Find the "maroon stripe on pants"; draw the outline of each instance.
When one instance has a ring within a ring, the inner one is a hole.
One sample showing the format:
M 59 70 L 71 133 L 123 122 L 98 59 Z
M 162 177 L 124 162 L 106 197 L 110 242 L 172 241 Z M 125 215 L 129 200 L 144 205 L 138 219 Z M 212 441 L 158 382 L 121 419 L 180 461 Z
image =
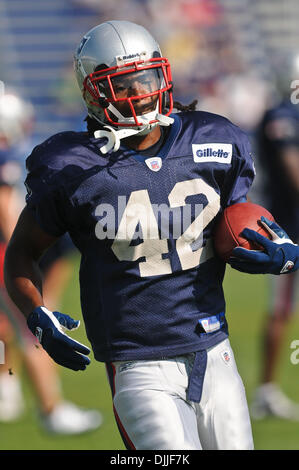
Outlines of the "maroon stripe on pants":
M 114 405 L 113 404 L 113 409 L 117 425 L 121 436 L 127 450 L 136 450 L 135 446 L 134 445 L 127 434 L 125 429 L 118 415 Z M 115 393 L 115 373 L 116 373 L 114 364 L 112 363 L 106 363 L 106 368 L 112 393 L 112 397 L 114 397 Z

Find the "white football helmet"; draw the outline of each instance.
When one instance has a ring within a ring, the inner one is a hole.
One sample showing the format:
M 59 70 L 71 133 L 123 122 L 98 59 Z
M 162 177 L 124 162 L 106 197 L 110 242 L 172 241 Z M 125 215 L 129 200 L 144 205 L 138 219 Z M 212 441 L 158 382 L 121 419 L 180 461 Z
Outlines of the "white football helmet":
M 8 147 L 18 144 L 24 139 L 28 137 L 33 130 L 34 112 L 33 106 L 29 102 L 24 100 L 13 92 L 5 92 L 0 95 L 0 143 Z
M 167 117 L 172 113 L 173 106 L 171 72 L 170 65 L 167 59 L 162 56 L 159 46 L 155 40 L 146 29 L 139 25 L 126 21 L 109 21 L 95 27 L 85 34 L 74 56 L 74 66 L 76 75 L 89 115 L 119 138 L 138 133 L 146 134 L 156 125 L 170 125 L 174 119 Z M 115 129 L 122 129 L 121 133 Z M 103 136 L 103 132 L 96 135 Z

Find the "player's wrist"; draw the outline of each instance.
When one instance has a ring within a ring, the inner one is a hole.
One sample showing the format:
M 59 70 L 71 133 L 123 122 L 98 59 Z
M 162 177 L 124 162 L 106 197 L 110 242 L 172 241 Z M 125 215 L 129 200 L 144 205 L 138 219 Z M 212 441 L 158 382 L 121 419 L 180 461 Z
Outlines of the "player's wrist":
M 59 323 L 51 311 L 47 309 L 43 304 L 34 308 L 27 318 L 27 325 L 33 334 L 38 338 L 40 343 L 42 339 L 43 330 L 46 328 L 53 327 L 59 328 Z
M 283 274 L 296 271 L 299 267 L 299 250 L 298 245 L 294 243 L 291 240 L 291 243 L 288 243 L 284 245 L 282 245 L 282 251 L 284 256 L 284 260 L 283 265 L 280 271 L 280 274 Z
M 35 309 L 31 311 L 27 318 L 27 325 L 30 330 L 34 336 L 36 336 L 39 341 L 40 342 L 41 342 L 42 336 L 42 331 L 38 324 L 39 324 L 39 319 L 40 307 L 36 307 Z
M 38 320 L 40 316 L 40 315 L 44 313 L 44 310 L 42 309 L 46 308 L 42 305 L 34 307 L 28 315 L 27 318 L 27 324 L 32 322 L 34 320 L 32 319 Z

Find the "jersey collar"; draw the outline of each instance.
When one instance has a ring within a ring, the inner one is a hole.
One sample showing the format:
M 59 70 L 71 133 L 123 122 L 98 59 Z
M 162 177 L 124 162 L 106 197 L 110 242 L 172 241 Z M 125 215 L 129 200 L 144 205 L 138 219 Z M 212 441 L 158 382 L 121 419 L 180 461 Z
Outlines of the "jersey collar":
M 160 149 L 157 154 L 151 157 L 144 155 L 140 154 L 133 150 L 129 150 L 130 154 L 130 158 L 131 157 L 140 162 L 145 162 L 146 159 L 151 158 L 158 157 L 164 160 L 167 156 L 179 132 L 181 128 L 181 120 L 177 114 L 172 114 L 171 116 L 174 120 L 169 133 L 164 143 Z M 121 145 L 121 149 L 124 151 L 129 149 L 126 147 Z

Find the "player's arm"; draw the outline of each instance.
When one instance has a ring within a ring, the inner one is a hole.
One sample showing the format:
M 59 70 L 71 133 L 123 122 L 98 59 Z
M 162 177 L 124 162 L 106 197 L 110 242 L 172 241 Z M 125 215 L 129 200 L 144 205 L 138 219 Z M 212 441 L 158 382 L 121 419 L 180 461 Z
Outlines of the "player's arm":
M 64 333 L 64 329 L 72 330 L 79 327 L 79 321 L 75 321 L 70 317 L 59 312 L 51 312 L 45 307 L 42 296 L 42 279 L 38 264 L 40 256 L 58 239 L 42 230 L 35 220 L 30 210 L 26 207 L 21 214 L 7 248 L 5 259 L 4 272 L 5 285 L 10 296 L 14 302 L 27 319 L 28 326 L 34 335 L 36 335 L 43 347 L 54 360 L 59 364 L 74 370 L 84 370 L 90 361 L 84 354 L 89 354 L 90 349 L 69 337 Z
M 21 203 L 20 198 L 16 190 L 13 186 L 6 184 L 0 184 L 0 231 L 3 237 L 4 242 L 7 243 L 11 236 L 17 221 L 21 208 Z
M 275 274 L 277 275 L 296 271 L 299 267 L 299 246 L 293 243 L 285 231 L 276 223 L 262 217 L 261 222 L 271 235 L 271 240 L 252 230 L 248 229 L 243 230 L 242 236 L 251 241 L 261 246 L 261 251 L 249 250 L 239 247 L 235 248 L 232 253 L 229 263 L 234 269 L 243 272 L 255 274 Z
M 56 238 L 42 231 L 34 219 L 29 209 L 25 208 L 21 214 L 12 235 L 6 251 L 4 270 L 5 282 L 8 293 L 21 312 L 27 317 L 36 307 L 43 306 L 42 291 L 42 277 L 38 266 L 38 262 L 43 253 L 55 242 Z

